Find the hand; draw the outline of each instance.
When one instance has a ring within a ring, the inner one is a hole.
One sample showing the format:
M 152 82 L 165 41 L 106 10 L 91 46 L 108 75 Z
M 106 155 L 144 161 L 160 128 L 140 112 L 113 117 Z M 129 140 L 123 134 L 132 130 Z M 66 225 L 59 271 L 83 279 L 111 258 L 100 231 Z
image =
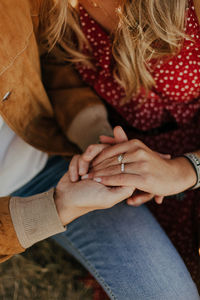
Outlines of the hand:
M 153 194 L 140 191 L 137 191 L 137 193 L 127 200 L 127 204 L 131 205 L 138 206 L 154 198 L 155 202 L 158 204 L 162 204 L 164 198 L 163 196 L 153 195 Z M 103 136 L 100 137 L 100 141 L 104 144 L 107 144 L 112 145 L 124 142 L 127 142 L 128 140 L 127 136 L 123 129 L 119 126 L 118 126 L 114 128 L 114 138 Z M 88 148 L 85 153 L 85 156 L 89 155 L 87 153 L 89 149 L 89 153 L 90 157 L 86 157 L 91 161 L 100 153 L 99 149 L 100 150 L 99 146 L 97 146 L 93 145 L 92 148 Z M 169 155 L 158 154 L 160 155 L 164 158 L 169 159 L 172 157 Z M 82 178 L 87 178 L 87 176 L 83 176 Z
M 128 141 L 128 139 L 125 133 L 121 127 L 119 126 L 118 126 L 114 128 L 113 133 L 114 137 L 100 136 L 100 138 L 101 144 L 91 145 L 90 145 L 82 155 L 75 155 L 72 159 L 69 166 L 69 175 L 72 182 L 76 182 L 79 180 L 79 176 L 82 176 L 88 173 L 91 161 L 101 152 L 112 144 L 122 143 L 123 142 Z
M 161 197 L 179 193 L 189 188 L 195 184 L 196 180 L 196 174 L 191 165 L 186 158 L 182 157 L 174 159 L 166 159 L 163 155 L 151 150 L 139 140 L 132 140 L 122 144 L 116 145 L 103 150 L 93 162 L 93 168 L 89 175 L 89 178 L 93 178 L 97 181 L 109 186 L 133 186 L 140 190 L 153 195 L 157 195 Z M 117 159 L 118 155 L 122 153 L 124 154 L 123 164 L 125 162 L 125 173 L 121 173 L 121 167 Z
M 154 195 L 150 193 L 144 192 L 138 190 L 132 197 L 127 200 L 127 204 L 130 205 L 135 206 L 139 206 L 153 199 L 154 199 L 157 204 L 162 204 L 163 202 L 164 197 L 162 196 Z M 127 136 L 123 129 L 119 126 L 118 126 L 114 128 L 115 132 L 116 130 L 115 139 L 110 137 L 102 136 L 100 137 L 100 141 L 103 143 L 115 144 L 124 142 L 128 141 L 128 137 Z M 162 154 L 158 153 L 160 156 L 166 159 L 170 159 L 171 157 L 171 155 L 167 154 Z
M 93 210 L 110 208 L 121 201 L 131 196 L 135 189 L 131 187 L 123 187 L 111 188 L 95 182 L 91 180 L 87 180 L 81 181 L 74 183 L 70 182 L 69 173 L 66 173 L 61 179 L 58 184 L 55 191 L 55 202 L 59 216 L 63 225 L 65 225 L 71 222 L 75 219 Z

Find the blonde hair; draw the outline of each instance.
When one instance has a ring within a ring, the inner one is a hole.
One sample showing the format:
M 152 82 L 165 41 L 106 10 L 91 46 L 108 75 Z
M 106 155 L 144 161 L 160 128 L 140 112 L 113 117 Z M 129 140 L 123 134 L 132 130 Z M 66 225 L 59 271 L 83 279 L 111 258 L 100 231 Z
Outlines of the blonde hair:
M 178 52 L 182 46 L 182 42 L 185 37 L 184 28 L 185 24 L 186 8 L 188 4 L 188 0 L 121 0 L 117 10 L 119 18 L 119 23 L 113 37 L 112 53 L 116 63 L 113 73 L 115 78 L 125 90 L 128 100 L 134 94 L 138 93 L 141 87 L 144 87 L 146 91 L 150 90 L 155 84 L 149 68 L 148 63 L 151 59 L 166 58 Z M 74 62 L 80 62 L 84 64 L 91 64 L 91 59 L 82 53 L 83 46 L 88 43 L 80 27 L 77 10 L 71 5 L 70 1 L 64 0 L 43 0 L 41 15 L 41 39 L 46 46 L 51 50 L 57 42 L 66 60 Z

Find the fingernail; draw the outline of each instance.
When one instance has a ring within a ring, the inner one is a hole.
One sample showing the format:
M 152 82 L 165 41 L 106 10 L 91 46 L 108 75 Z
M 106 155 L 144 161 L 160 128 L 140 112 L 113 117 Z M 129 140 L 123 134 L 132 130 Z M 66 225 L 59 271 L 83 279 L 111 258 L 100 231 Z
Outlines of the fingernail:
M 99 183 L 103 180 L 100 178 L 93 178 L 93 180 Z
M 89 175 L 88 174 L 81 176 L 81 178 L 82 180 L 90 178 L 89 177 Z
M 85 170 L 82 168 L 79 169 L 79 174 L 82 175 L 85 173 Z

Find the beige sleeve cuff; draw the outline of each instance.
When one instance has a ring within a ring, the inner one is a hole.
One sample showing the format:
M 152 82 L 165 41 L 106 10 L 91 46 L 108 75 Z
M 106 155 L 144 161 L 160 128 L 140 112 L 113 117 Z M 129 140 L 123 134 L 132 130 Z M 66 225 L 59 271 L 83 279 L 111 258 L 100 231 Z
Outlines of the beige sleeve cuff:
M 104 106 L 102 105 L 96 105 L 87 108 L 78 113 L 78 114 L 73 121 L 70 126 L 67 132 L 67 135 L 70 140 L 74 143 L 79 146 L 81 150 L 85 151 L 88 146 L 99 142 L 99 137 L 100 135 L 104 135 L 113 136 L 113 132 L 112 128 L 107 119 L 107 112 Z
M 65 231 L 66 229 L 62 224 L 57 212 L 53 196 L 54 192 L 54 188 L 44 193 L 25 198 L 15 197 L 10 198 L 10 211 L 13 224 L 19 241 L 23 248 L 27 248 L 31 246 L 35 243 L 47 238 L 51 236 Z

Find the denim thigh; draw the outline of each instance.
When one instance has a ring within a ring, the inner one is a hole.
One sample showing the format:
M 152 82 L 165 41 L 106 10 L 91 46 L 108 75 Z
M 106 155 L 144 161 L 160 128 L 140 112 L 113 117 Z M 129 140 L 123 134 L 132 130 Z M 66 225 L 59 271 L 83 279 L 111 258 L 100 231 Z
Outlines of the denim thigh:
M 67 231 L 52 238 L 57 242 L 76 258 L 91 272 L 107 293 L 110 299 L 127 300 L 195 300 L 200 299 L 195 285 L 187 269 L 178 253 L 158 223 L 149 211 L 144 205 L 137 208 L 127 206 L 125 202 L 123 202 L 110 209 L 95 211 L 87 214 L 79 218 L 68 225 Z M 59 180 L 66 171 L 68 165 L 66 161 L 60 157 L 51 157 L 46 166 L 36 177 L 23 187 L 13 194 L 20 196 L 27 196 L 45 191 L 56 185 Z

